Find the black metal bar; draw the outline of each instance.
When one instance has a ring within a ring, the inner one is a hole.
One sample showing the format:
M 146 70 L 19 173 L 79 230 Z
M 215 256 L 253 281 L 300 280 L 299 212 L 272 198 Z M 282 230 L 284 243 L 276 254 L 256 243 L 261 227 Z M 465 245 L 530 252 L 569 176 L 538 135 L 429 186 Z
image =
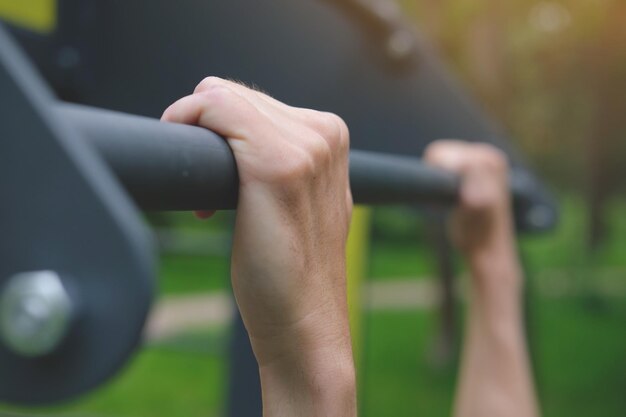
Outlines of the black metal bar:
M 61 104 L 54 109 L 56 113 L 68 126 L 76 128 L 81 137 L 94 146 L 139 206 L 146 210 L 232 209 L 236 207 L 238 186 L 238 179 L 235 161 L 231 151 L 225 141 L 213 132 L 198 127 L 161 122 L 155 119 L 77 105 Z
M 210 131 L 199 127 L 161 122 L 155 119 L 104 110 L 84 106 L 62 103 L 55 108 L 55 113 L 96 148 L 140 207 L 146 210 L 174 210 L 235 209 L 237 200 L 238 180 L 235 160 L 229 147 L 221 137 Z M 378 204 L 453 203 L 456 199 L 458 188 L 458 179 L 454 175 L 427 166 L 415 158 L 403 157 L 353 150 L 350 156 L 351 186 L 355 203 L 373 205 Z
M 459 179 L 456 175 L 426 165 L 419 158 L 398 156 L 371 152 L 352 150 L 350 156 L 350 182 L 354 200 L 356 204 L 376 205 L 433 203 L 449 205 L 456 204 L 459 186 Z
M 54 105 L 53 112 L 95 148 L 112 170 L 140 208 L 150 211 L 224 210 L 236 208 L 238 193 L 238 177 L 235 159 L 227 143 L 219 135 L 200 127 L 162 122 L 154 119 L 79 105 L 59 103 Z M 350 154 L 350 181 L 355 204 L 367 205 L 416 204 L 434 204 L 452 206 L 457 202 L 459 179 L 456 175 L 426 165 L 418 158 L 353 150 Z M 542 203 L 539 184 L 527 171 L 512 169 L 510 177 L 511 193 L 513 197 L 516 223 L 520 231 L 549 231 L 557 222 L 555 208 Z

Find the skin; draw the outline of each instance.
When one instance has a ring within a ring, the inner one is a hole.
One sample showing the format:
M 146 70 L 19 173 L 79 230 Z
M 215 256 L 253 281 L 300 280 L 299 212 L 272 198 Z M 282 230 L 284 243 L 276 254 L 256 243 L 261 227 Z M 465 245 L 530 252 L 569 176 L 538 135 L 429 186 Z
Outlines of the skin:
M 345 123 L 336 115 L 287 106 L 259 92 L 226 80 L 210 77 L 200 83 L 192 95 L 182 98 L 167 109 L 162 117 L 164 121 L 199 125 L 221 134 L 232 148 L 238 165 L 240 184 L 232 257 L 232 286 L 259 365 L 265 416 L 277 417 L 288 416 L 356 416 L 356 389 L 346 302 L 345 250 L 352 205 L 348 179 L 349 134 Z M 200 218 L 212 213 L 199 213 Z
M 493 147 L 483 144 L 473 144 L 457 141 L 437 141 L 426 150 L 424 158 L 430 164 L 458 174 L 462 179 L 460 203 L 450 222 L 452 236 L 457 246 L 464 256 L 471 274 L 469 297 L 469 306 L 460 375 L 455 402 L 454 413 L 455 417 L 482 417 L 486 416 L 519 417 L 539 417 L 539 412 L 525 340 L 522 310 L 522 299 L 523 276 L 517 253 L 508 186 L 508 167 L 505 155 Z
M 335 115 L 287 106 L 261 93 L 229 81 L 211 77 L 200 83 L 192 95 L 183 98 L 166 109 L 163 121 L 199 125 L 221 134 L 233 149 L 240 176 L 239 202 L 234 235 L 232 263 L 232 286 L 259 365 L 263 395 L 263 415 L 267 417 L 353 417 L 357 415 L 355 379 L 346 300 L 345 250 L 352 205 L 348 179 L 349 133 L 343 121 Z M 470 309 L 455 411 L 457 417 L 505 416 L 510 417 L 535 417 L 539 414 L 525 345 L 520 300 L 522 276 L 516 252 L 507 181 L 506 157 L 492 147 L 455 141 L 438 141 L 426 150 L 425 161 L 462 176 L 461 201 L 451 223 L 454 240 L 465 256 L 471 271 Z M 198 217 L 209 218 L 212 212 L 199 212 Z

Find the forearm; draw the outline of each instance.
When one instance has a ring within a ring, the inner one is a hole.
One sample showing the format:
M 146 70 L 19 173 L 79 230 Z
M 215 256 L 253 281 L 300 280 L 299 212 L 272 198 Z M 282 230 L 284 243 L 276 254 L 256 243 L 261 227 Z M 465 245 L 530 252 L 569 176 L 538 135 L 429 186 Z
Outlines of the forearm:
M 331 322 L 321 328 L 301 334 L 285 333 L 270 343 L 279 345 L 271 348 L 272 355 L 270 360 L 260 360 L 260 371 L 263 399 L 264 417 L 356 417 L 356 380 L 348 328 L 346 322 L 345 329 L 328 330 L 338 324 Z M 258 340 L 253 340 L 257 350 L 263 350 Z
M 470 291 L 468 317 L 466 325 L 466 341 L 462 356 L 461 372 L 455 407 L 455 417 L 501 416 L 506 417 L 535 417 L 539 414 L 535 395 L 525 339 L 522 309 L 522 296 L 523 278 L 512 237 L 500 240 L 488 249 L 472 254 L 468 257 L 472 278 L 472 285 Z
M 432 164 L 461 175 L 458 207 L 450 221 L 456 246 L 463 251 L 472 275 L 465 340 L 455 406 L 455 417 L 536 417 L 538 412 L 525 340 L 521 299 L 523 280 L 516 249 L 509 188 L 507 157 L 499 150 L 487 144 L 472 144 L 450 140 L 433 143 L 425 152 L 425 159 Z

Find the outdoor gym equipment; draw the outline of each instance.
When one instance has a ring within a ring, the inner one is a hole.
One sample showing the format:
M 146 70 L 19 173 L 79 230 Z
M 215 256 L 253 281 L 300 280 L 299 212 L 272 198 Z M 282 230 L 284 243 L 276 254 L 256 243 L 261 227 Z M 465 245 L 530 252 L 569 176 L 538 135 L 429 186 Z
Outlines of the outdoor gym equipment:
M 154 260 L 149 235 L 136 211 L 105 166 L 86 144 L 81 143 L 71 129 L 52 113 L 53 97 L 0 26 L 0 194 L 3 200 L 0 209 L 0 358 L 0 402 L 35 404 L 59 401 L 95 387 L 122 366 L 138 344 L 152 299 L 154 274 Z
M 152 297 L 154 269 L 149 237 L 126 192 L 144 209 L 175 210 L 235 208 L 237 181 L 235 162 L 225 142 L 211 132 L 195 127 L 166 124 L 146 118 L 57 102 L 4 32 L 0 35 L 0 191 L 5 199 L 0 207 L 0 368 L 0 401 L 21 404 L 45 404 L 71 398 L 92 389 L 117 372 L 137 346 Z M 454 204 L 458 185 L 456 177 L 422 166 L 417 159 L 352 151 L 351 178 L 355 201 L 374 204 L 432 202 Z M 546 230 L 556 221 L 555 209 L 544 200 L 539 184 L 521 167 L 511 175 L 518 223 L 532 230 Z M 368 131 L 355 122 L 353 144 L 369 134 L 381 138 L 381 125 Z M 97 68 L 108 75 L 120 73 L 109 66 L 121 62 L 133 68 L 133 63 L 119 58 Z M 383 102 L 396 89 L 378 91 Z M 395 124 L 399 114 L 380 114 Z M 446 121 L 462 130 L 467 121 Z M 65 64 L 71 63 L 71 50 L 65 50 Z M 392 143 L 413 141 L 389 137 Z M 111 90 L 104 95 L 121 96 L 120 92 Z M 235 1 L 218 6 L 229 8 Z M 417 103 L 415 110 L 426 110 Z M 119 85 L 103 82 L 103 86 Z
M 418 156 L 432 140 L 447 138 L 487 141 L 506 152 L 515 172 L 534 190 L 516 210 L 516 221 L 520 231 L 549 230 L 555 215 L 554 202 L 539 179 L 531 172 L 503 130 L 487 116 L 439 59 L 433 47 L 406 21 L 394 0 L 329 0 L 314 2 L 302 0 L 240 0 L 195 2 L 103 0 L 46 0 L 55 3 L 54 30 L 44 35 L 13 26 L 12 32 L 59 96 L 73 102 L 156 118 L 175 100 L 189 93 L 202 78 L 208 75 L 220 75 L 262 87 L 284 103 L 333 112 L 342 117 L 350 127 L 352 148 L 397 155 Z
M 60 102 L 54 106 L 54 114 L 75 130 L 79 137 L 91 144 L 112 170 L 140 208 L 149 211 L 187 211 L 203 209 L 236 209 L 238 181 L 234 158 L 226 142 L 217 134 L 199 127 L 161 122 L 155 119 Z M 363 151 L 352 150 L 350 154 L 350 180 L 355 204 L 367 205 L 386 204 L 411 204 L 426 203 L 451 205 L 456 201 L 458 192 L 458 179 L 455 175 L 427 166 L 417 158 Z M 513 171 L 511 181 L 512 195 L 519 204 L 526 204 L 534 191 L 533 184 L 522 171 Z M 551 209 L 545 206 L 545 212 L 529 212 L 527 222 L 542 227 L 543 222 L 553 222 Z

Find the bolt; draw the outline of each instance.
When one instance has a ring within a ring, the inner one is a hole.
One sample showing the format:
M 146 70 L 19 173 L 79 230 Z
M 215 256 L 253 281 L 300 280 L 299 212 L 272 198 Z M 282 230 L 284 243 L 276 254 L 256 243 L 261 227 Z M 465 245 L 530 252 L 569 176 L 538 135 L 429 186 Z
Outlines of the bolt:
M 15 353 L 27 357 L 39 357 L 53 352 L 65 338 L 71 323 L 73 308 L 71 299 L 59 275 L 52 271 L 37 271 L 17 274 L 9 279 L 0 296 L 0 340 Z
M 390 57 L 395 60 L 403 60 L 410 57 L 415 47 L 415 40 L 414 36 L 410 31 L 402 30 L 397 30 L 390 35 L 387 41 L 387 52 Z

